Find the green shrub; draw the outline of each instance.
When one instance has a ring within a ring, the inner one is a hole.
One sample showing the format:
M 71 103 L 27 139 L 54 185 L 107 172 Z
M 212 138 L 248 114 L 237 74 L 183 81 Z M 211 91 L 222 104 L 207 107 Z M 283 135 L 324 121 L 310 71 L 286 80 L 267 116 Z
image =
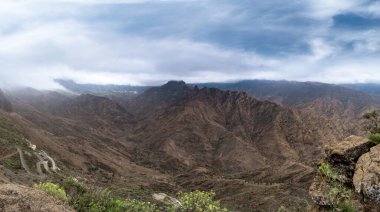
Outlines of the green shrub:
M 90 190 L 80 194 L 79 192 L 79 196 L 76 198 L 69 197 L 72 199 L 72 206 L 78 211 L 104 211 L 105 207 L 102 206 L 104 201 L 109 198 L 109 194 L 108 191 L 104 190 L 100 191 L 96 190 Z
M 356 212 L 356 210 L 354 204 L 353 205 L 352 201 L 347 200 L 345 201 L 344 201 L 339 204 L 338 205 L 336 209 L 337 211 L 344 212 Z
M 352 191 L 339 181 L 340 175 L 332 170 L 330 164 L 326 163 L 320 163 L 322 164 L 318 167 L 318 171 L 321 176 L 328 179 L 330 187 L 328 192 L 326 196 L 328 201 L 332 204 L 332 207 L 333 211 L 344 211 L 348 212 L 355 211 L 355 207 L 352 203 Z
M 22 134 L 15 129 L 6 119 L 0 118 L 0 145 L 19 144 L 17 145 L 26 146 L 26 144 L 27 143 L 23 142 L 23 138 Z
M 334 205 L 338 205 L 351 199 L 352 195 L 352 191 L 342 184 L 343 183 L 334 182 L 330 185 L 330 189 L 328 195 L 327 195 L 329 202 L 333 203 Z
M 87 191 L 86 187 L 80 182 L 76 179 L 72 177 L 67 177 L 69 178 L 64 179 L 62 183 L 62 187 L 65 191 L 68 197 L 68 201 L 70 205 L 74 205 L 79 199 L 82 195 L 86 193 Z
M 122 192 L 124 197 L 129 197 L 127 198 L 120 198 L 120 194 L 116 196 L 117 194 L 108 189 L 103 189 L 89 188 L 79 181 L 77 179 L 69 177 L 61 182 L 62 187 L 68 196 L 68 203 L 79 212 L 122 212 L 126 211 L 131 212 L 158 212 L 162 211 L 179 212 L 226 212 L 228 210 L 221 207 L 219 202 L 213 200 L 215 193 L 209 192 L 196 191 L 188 193 L 184 193 L 180 192 L 178 195 L 179 201 L 183 204 L 179 205 L 173 205 L 169 203 L 161 204 L 159 203 L 155 204 L 148 201 L 138 200 L 142 196 L 149 196 L 148 200 L 152 197 L 141 190 L 129 190 Z
M 380 133 L 380 116 L 379 111 L 380 110 L 377 109 L 364 113 L 362 117 L 365 119 L 365 122 L 363 127 L 365 131 L 372 133 L 370 134 L 375 134 Z
M 65 191 L 57 185 L 53 183 L 38 183 L 40 184 L 35 184 L 33 187 L 46 192 L 52 196 L 57 199 L 65 202 L 67 201 L 67 197 Z
M 120 211 L 143 212 L 154 212 L 159 211 L 156 205 L 152 203 L 135 200 L 125 199 L 127 200 L 114 199 L 110 199 L 110 200 L 107 205 L 107 211 Z
M 194 191 L 193 192 L 185 193 L 180 192 L 178 195 L 179 201 L 181 202 L 181 206 L 177 208 L 175 208 L 175 211 L 184 212 L 192 211 L 197 212 L 227 212 L 228 210 L 224 208 L 222 208 L 219 202 L 213 200 L 215 196 L 215 192 Z
M 1 162 L 6 168 L 14 170 L 21 169 L 22 169 L 22 165 L 20 160 L 18 159 L 20 158 L 17 158 L 11 157 L 13 158 L 6 159 Z M 16 156 L 18 157 L 18 155 Z
M 156 205 L 152 203 L 135 200 L 117 198 L 111 196 L 111 190 L 105 189 L 103 190 L 90 190 L 85 193 L 77 199 L 73 206 L 77 211 L 81 211 L 85 212 L 89 211 L 94 212 L 122 212 L 126 211 L 135 212 L 154 212 L 159 211 Z
M 369 136 L 369 140 L 374 143 L 376 144 L 380 144 L 380 134 L 376 133 L 377 134 L 372 134 Z
M 329 180 L 336 181 L 339 179 L 339 174 L 333 171 L 330 165 L 331 164 L 326 163 L 322 163 L 318 168 L 318 170 L 321 175 L 322 176 L 327 177 Z

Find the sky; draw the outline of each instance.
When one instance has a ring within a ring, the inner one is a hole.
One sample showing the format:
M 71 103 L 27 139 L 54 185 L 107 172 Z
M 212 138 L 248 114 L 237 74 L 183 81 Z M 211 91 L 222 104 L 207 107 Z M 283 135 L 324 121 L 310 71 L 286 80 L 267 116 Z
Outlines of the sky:
M 157 85 L 169 80 L 183 80 L 190 83 L 233 81 L 245 79 L 256 79 L 314 81 L 332 83 L 359 83 L 380 81 L 380 1 L 367 0 L 173 0 L 0 0 L 0 87 L 13 86 L 28 86 L 41 89 L 60 88 L 53 79 L 70 79 L 80 83 L 145 85 Z

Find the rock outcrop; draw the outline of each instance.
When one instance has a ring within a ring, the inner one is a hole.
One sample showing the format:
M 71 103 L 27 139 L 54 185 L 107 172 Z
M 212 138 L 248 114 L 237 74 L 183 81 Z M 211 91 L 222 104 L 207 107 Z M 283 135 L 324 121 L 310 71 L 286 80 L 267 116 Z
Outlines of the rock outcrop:
M 380 204 L 380 145 L 376 146 L 376 144 L 363 137 L 355 136 L 350 136 L 344 140 L 329 146 L 325 150 L 326 156 L 324 160 L 325 170 L 320 172 L 315 178 L 309 189 L 309 194 L 314 203 L 324 208 L 330 208 L 342 201 L 350 199 L 359 211 L 372 211 L 372 209 L 379 207 L 371 201 L 373 200 Z M 356 193 L 351 197 L 350 190 L 354 185 Z M 362 200 L 369 197 L 370 201 L 363 202 Z
M 356 165 L 355 173 L 353 178 L 353 182 L 355 189 L 358 193 L 379 203 L 380 203 L 380 145 L 371 148 L 370 152 L 365 154 L 360 157 Z
M 19 185 L 13 184 L 0 184 L 0 211 L 19 211 L 42 212 L 68 212 L 75 211 L 62 202 L 55 199 L 44 192 L 31 188 Z
M 340 174 L 341 176 L 339 179 L 341 182 L 346 184 L 351 185 L 355 169 L 355 165 L 360 156 L 369 151 L 375 144 L 371 142 L 366 138 L 357 136 L 350 136 L 342 141 L 326 147 L 326 157 L 325 161 L 331 165 L 333 170 Z

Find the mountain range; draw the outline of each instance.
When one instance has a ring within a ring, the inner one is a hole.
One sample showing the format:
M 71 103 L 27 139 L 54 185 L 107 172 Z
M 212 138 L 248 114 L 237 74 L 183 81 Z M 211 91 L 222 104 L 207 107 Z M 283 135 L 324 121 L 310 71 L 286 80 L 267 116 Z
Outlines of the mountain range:
M 161 86 L 144 87 L 122 86 L 108 86 L 82 85 L 65 81 L 58 81 L 67 89 L 63 91 L 41 91 L 30 88 L 23 88 L 0 92 L 0 117 L 22 133 L 25 138 L 53 155 L 63 172 L 87 179 L 89 183 L 116 188 L 139 188 L 172 194 L 182 190 L 214 190 L 222 204 L 233 210 L 248 211 L 254 209 L 260 211 L 273 211 L 283 205 L 305 206 L 311 201 L 306 194 L 316 172 L 315 167 L 324 156 L 324 146 L 342 139 L 352 134 L 361 135 L 366 134 L 361 128 L 361 116 L 364 111 L 379 107 L 380 99 L 371 92 L 362 91 L 343 86 L 309 82 L 268 81 L 255 80 L 227 83 L 187 84 L 182 81 L 171 81 Z M 25 184 L 33 180 L 33 176 L 24 175 L 14 181 Z M 11 180 L 3 174 L 3 180 Z

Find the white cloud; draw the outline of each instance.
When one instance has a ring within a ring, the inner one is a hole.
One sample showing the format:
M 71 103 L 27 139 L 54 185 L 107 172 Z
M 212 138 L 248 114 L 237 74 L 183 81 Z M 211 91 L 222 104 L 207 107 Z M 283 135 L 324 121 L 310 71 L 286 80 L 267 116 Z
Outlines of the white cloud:
M 342 60 L 338 61 L 334 64 L 329 64 L 325 66 L 321 67 L 322 69 L 313 73 L 303 78 L 300 78 L 301 80 L 316 81 L 332 83 L 358 83 L 375 82 L 380 83 L 380 73 L 378 70 L 380 64 L 378 60 L 373 58 L 370 59 L 366 58 L 360 58 L 356 60 Z
M 308 0 L 309 8 L 311 11 L 311 16 L 315 18 L 322 19 L 328 19 L 337 14 L 346 12 L 348 11 L 357 9 L 360 5 L 368 1 L 366 0 Z
M 14 33 L 0 35 L 0 70 L 0 78 L 8 80 L 3 84 L 11 84 L 29 86 L 41 88 L 46 87 L 54 87 L 51 81 L 55 78 L 70 78 L 82 82 L 91 83 L 145 84 L 161 82 L 171 79 L 183 79 L 189 81 L 208 81 L 212 79 L 242 79 L 253 71 L 265 69 L 275 65 L 276 61 L 272 59 L 267 59 L 254 54 L 222 49 L 209 44 L 177 39 L 158 39 L 154 40 L 130 36 L 126 36 L 111 32 L 106 32 L 94 30 L 79 22 L 72 20 L 65 20 L 49 23 L 42 23 L 32 24 Z
M 313 39 L 310 43 L 311 48 L 312 52 L 312 55 L 309 56 L 309 60 L 313 62 L 318 62 L 318 61 L 326 58 L 327 57 L 331 56 L 336 50 L 325 42 L 324 40 L 320 39 Z

